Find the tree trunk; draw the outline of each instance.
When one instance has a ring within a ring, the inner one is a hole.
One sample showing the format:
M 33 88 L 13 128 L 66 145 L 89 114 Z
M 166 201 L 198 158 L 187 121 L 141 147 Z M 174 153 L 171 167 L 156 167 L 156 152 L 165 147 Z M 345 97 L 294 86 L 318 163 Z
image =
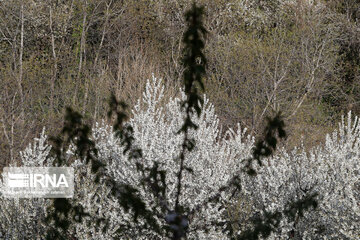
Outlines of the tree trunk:
M 24 39 L 24 5 L 22 1 L 21 6 L 20 18 L 21 24 L 20 41 L 19 60 L 19 70 L 18 85 L 21 104 L 20 108 L 21 110 L 21 121 L 24 121 L 24 98 L 22 86 L 23 74 L 23 59 Z
M 75 105 L 79 86 L 79 82 L 81 79 L 82 68 L 83 62 L 83 57 L 84 57 L 86 52 L 85 45 L 85 35 L 87 12 L 87 1 L 85 1 L 83 20 L 82 25 L 82 29 L 80 43 L 79 63 L 78 68 L 78 72 L 75 84 L 75 90 L 73 100 L 73 104 Z
M 54 62 L 53 69 L 53 73 L 50 84 L 50 112 L 53 113 L 54 97 L 54 89 L 55 83 L 57 76 L 57 58 L 55 50 L 55 44 L 53 31 L 52 24 L 52 9 L 50 6 L 50 18 L 49 16 L 50 25 L 51 37 L 52 53 Z

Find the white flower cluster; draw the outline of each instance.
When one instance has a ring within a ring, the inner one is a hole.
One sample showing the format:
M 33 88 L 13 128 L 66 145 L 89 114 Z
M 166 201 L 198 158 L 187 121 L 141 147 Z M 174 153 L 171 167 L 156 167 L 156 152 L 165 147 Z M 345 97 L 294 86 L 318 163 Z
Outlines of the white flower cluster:
M 273 157 L 263 160 L 263 166 L 257 168 L 258 172 L 257 177 L 250 177 L 240 171 L 242 167 L 241 160 L 251 157 L 251 150 L 254 145 L 254 138 L 246 133 L 246 129 L 229 130 L 222 135 L 214 108 L 205 95 L 202 112 L 199 117 L 194 116 L 194 121 L 199 127 L 197 131 L 191 130 L 189 136 L 197 142 L 194 150 L 186 154 L 185 165 L 193 170 L 184 172 L 180 203 L 191 210 L 218 192 L 219 188 L 227 184 L 235 174 L 239 174 L 242 181 L 242 192 L 233 198 L 227 192 L 223 192 L 218 202 L 205 205 L 189 219 L 189 239 L 227 239 L 223 227 L 217 228 L 210 223 L 234 219 L 234 211 L 239 212 L 247 222 L 253 216 L 268 211 L 284 210 L 285 205 L 302 198 L 309 194 L 317 192 L 319 196 L 319 207 L 314 211 L 306 211 L 303 217 L 296 217 L 295 222 L 285 217 L 280 221 L 280 228 L 271 235 L 270 239 L 289 239 L 289 234 L 293 234 L 299 239 L 313 239 L 319 236 L 328 239 L 357 239 L 360 235 L 360 160 L 360 129 L 357 117 L 353 122 L 350 112 L 346 125 L 344 120 L 340 123 L 339 130 L 326 137 L 326 144 L 307 152 L 301 147 L 288 152 L 283 149 L 278 150 Z M 180 98 L 172 98 L 164 105 L 164 89 L 160 80 L 154 78 L 147 83 L 143 97 L 134 108 L 129 124 L 133 127 L 135 140 L 134 144 L 143 150 L 142 164 L 146 167 L 152 167 L 155 160 L 159 164 L 159 168 L 166 171 L 166 198 L 163 203 L 170 210 L 174 209 L 176 188 L 179 165 L 177 158 L 181 150 L 182 134 L 176 134 L 183 122 L 184 115 L 179 104 L 186 96 L 182 93 Z M 82 223 L 75 225 L 69 230 L 69 234 L 78 239 L 112 239 L 116 238 L 147 239 L 162 239 L 155 233 L 142 229 L 143 223 L 140 218 L 137 224 L 131 220 L 132 212 L 125 212 L 120 206 L 119 201 L 110 194 L 110 188 L 104 184 L 95 184 L 89 167 L 77 160 L 72 165 L 75 169 L 75 195 L 72 201 L 79 204 L 91 215 L 106 219 L 99 227 L 93 217 L 85 217 Z M 139 186 L 141 176 L 136 170 L 136 165 L 123 152 L 123 148 L 114 133 L 112 127 L 103 122 L 95 125 L 92 132 L 92 136 L 98 150 L 99 160 L 105 163 L 107 173 L 115 182 Z M 0 198 L 0 233 L 9 235 L 4 239 L 11 239 L 15 236 L 21 239 L 21 232 L 38 232 L 42 229 L 32 227 L 28 220 L 34 211 L 29 208 L 42 209 L 35 217 L 40 223 L 46 212 L 47 201 L 36 202 L 39 206 L 30 201 L 15 204 L 16 200 Z M 39 166 L 52 163 L 52 159 L 47 159 L 50 148 L 45 142 L 46 138 L 43 132 L 32 148 L 31 144 L 21 155 L 24 166 Z M 140 188 L 140 194 L 150 210 L 158 206 L 152 194 Z M 165 215 L 163 219 L 157 218 L 159 224 L 165 224 Z M 242 229 L 239 225 L 232 225 L 241 233 Z M 74 151 L 68 151 L 69 157 Z M 8 226 L 12 231 L 6 231 Z
M 237 129 L 237 131 L 229 130 L 224 136 L 220 136 L 219 121 L 215 113 L 214 108 L 205 97 L 202 114 L 198 117 L 194 117 L 194 121 L 198 126 L 197 131 L 191 131 L 189 135 L 196 143 L 195 149 L 186 155 L 185 165 L 193 170 L 185 173 L 183 179 L 183 189 L 180 201 L 182 205 L 192 209 L 217 192 L 219 188 L 227 183 L 240 166 L 239 160 L 250 156 L 254 140 L 253 138 L 244 134 L 246 130 Z M 132 116 L 129 122 L 134 130 L 135 145 L 143 150 L 143 163 L 145 167 L 151 167 L 154 161 L 158 162 L 161 169 L 166 171 L 166 181 L 167 185 L 166 194 L 167 205 L 169 209 L 174 208 L 177 179 L 176 175 L 179 170 L 179 164 L 176 160 L 181 150 L 183 136 L 176 134 L 183 123 L 184 115 L 180 110 L 180 102 L 186 98 L 183 93 L 180 98 L 172 98 L 162 108 L 160 104 L 163 100 L 164 90 L 160 81 L 154 77 L 152 81 L 148 81 L 143 97 L 134 108 Z M 100 157 L 103 161 L 107 161 L 109 174 L 118 182 L 131 184 L 137 187 L 141 176 L 137 173 L 135 163 L 130 161 L 122 152 L 123 148 L 119 146 L 119 142 L 112 132 L 112 128 L 103 124 L 95 127 L 93 133 Z M 196 239 L 200 236 L 212 237 L 216 239 L 226 237 L 214 228 L 210 228 L 208 233 L 201 229 L 207 223 L 224 218 L 224 208 L 219 204 L 211 204 L 196 214 L 190 225 L 190 238 Z M 148 200 L 149 208 L 155 207 L 153 198 L 149 192 L 141 192 L 143 198 Z
M 360 131 L 359 120 L 356 116 L 353 122 L 349 111 L 346 125 L 343 118 L 338 131 L 334 131 L 331 135 L 327 135 L 325 145 L 316 147 L 307 153 L 303 149 L 295 149 L 289 153 L 282 149 L 273 157 L 264 162 L 265 165 L 258 169 L 259 173 L 253 180 L 252 184 L 244 186 L 247 192 L 253 196 L 259 211 L 264 210 L 268 211 L 283 210 L 287 203 L 299 200 L 312 193 L 318 193 L 319 207 L 314 211 L 306 212 L 304 218 L 299 218 L 294 222 L 285 218 L 281 222 L 279 230 L 272 235 L 271 239 L 287 239 L 292 230 L 299 239 L 312 239 L 325 236 L 329 239 L 357 239 L 360 235 L 360 145 Z
M 2 181 L 0 178 L 0 239 L 10 240 L 11 239 L 34 239 L 39 240 L 45 238 L 46 230 L 48 226 L 45 221 L 46 214 L 46 210 L 50 203 L 50 199 L 33 198 L 27 199 L 5 198 L 2 194 L 2 189 L 4 186 Z M 45 134 L 45 128 L 44 128 L 39 138 L 34 138 L 34 144 L 29 144 L 24 151 L 20 152 L 22 166 L 32 167 L 51 166 L 53 159 L 49 155 L 51 147 L 47 142 L 47 137 Z

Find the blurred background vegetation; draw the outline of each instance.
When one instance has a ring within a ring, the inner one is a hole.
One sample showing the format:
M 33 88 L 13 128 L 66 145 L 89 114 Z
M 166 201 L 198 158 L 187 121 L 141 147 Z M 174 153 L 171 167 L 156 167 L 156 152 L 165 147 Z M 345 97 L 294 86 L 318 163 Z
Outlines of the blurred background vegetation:
M 0 2 L 0 167 L 20 161 L 18 153 L 45 125 L 49 134 L 55 134 L 62 126 L 65 107 L 69 106 L 85 115 L 90 123 L 106 117 L 109 95 L 113 91 L 118 99 L 123 99 L 131 106 L 142 94 L 146 81 L 153 73 L 164 80 L 168 97 L 176 95 L 182 84 L 182 68 L 180 61 L 183 46 L 181 40 L 185 26 L 183 15 L 191 4 L 190 0 L 10 0 Z M 204 80 L 207 95 L 215 106 L 224 130 L 239 122 L 255 135 L 262 132 L 264 118 L 281 109 L 285 118 L 289 137 L 286 147 L 290 148 L 303 142 L 307 148 L 323 141 L 325 133 L 334 129 L 341 114 L 351 110 L 360 114 L 360 0 L 197 0 L 199 4 L 205 5 L 206 16 L 205 23 L 209 33 L 206 43 L 205 54 L 208 60 L 207 76 Z

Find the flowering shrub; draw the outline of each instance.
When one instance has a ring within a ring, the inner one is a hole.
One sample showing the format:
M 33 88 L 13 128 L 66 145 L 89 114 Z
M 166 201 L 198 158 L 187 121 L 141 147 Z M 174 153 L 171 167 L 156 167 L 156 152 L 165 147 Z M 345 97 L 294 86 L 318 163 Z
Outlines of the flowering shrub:
M 325 236 L 329 239 L 357 239 L 360 235 L 360 191 L 359 185 L 360 181 L 359 149 L 360 131 L 358 116 L 353 120 L 349 111 L 346 125 L 343 118 L 338 131 L 334 131 L 331 135 L 327 135 L 325 145 L 316 147 L 306 154 L 303 148 L 295 149 L 289 153 L 282 149 L 273 157 L 264 163 L 262 167 L 258 169 L 259 173 L 253 180 L 253 185 L 244 184 L 247 193 L 255 195 L 254 199 L 257 203 L 258 211 L 272 211 L 283 208 L 286 204 L 302 198 L 308 194 L 319 193 L 319 207 L 313 211 L 306 212 L 302 218 L 296 217 L 296 222 L 283 218 L 278 231 L 273 233 L 272 239 L 287 239 L 291 233 L 299 239 L 313 239 L 317 237 Z
M 193 171 L 184 173 L 183 196 L 180 200 L 181 204 L 191 209 L 201 203 L 229 181 L 236 169 L 240 168 L 239 161 L 234 160 L 250 157 L 254 139 L 249 136 L 245 137 L 245 130 L 238 129 L 237 132 L 230 130 L 222 137 L 219 132 L 218 120 L 213 107 L 205 97 L 202 114 L 198 117 L 194 116 L 194 121 L 199 127 L 197 131 L 191 131 L 189 136 L 194 138 L 196 142 L 196 148 L 186 156 L 185 162 Z M 133 111 L 133 117 L 129 122 L 134 130 L 135 145 L 143 150 L 143 165 L 150 168 L 154 160 L 158 162 L 161 169 L 166 170 L 167 196 L 169 206 L 174 205 L 176 185 L 176 173 L 179 167 L 174 161 L 180 150 L 182 135 L 175 134 L 182 125 L 183 114 L 180 110 L 180 98 L 172 98 L 162 109 L 159 104 L 163 97 L 163 88 L 160 81 L 154 77 L 147 84 L 143 99 L 139 100 Z M 128 156 L 123 154 L 123 149 L 109 125 L 103 124 L 96 124 L 93 130 L 93 136 L 101 161 L 106 161 L 108 174 L 118 182 L 136 185 L 141 181 L 141 176 L 136 170 L 135 163 L 128 160 Z M 209 234 L 204 231 L 207 223 L 217 221 L 226 216 L 224 206 L 221 202 L 209 206 L 196 214 L 190 224 L 190 238 L 197 238 L 202 236 L 207 238 L 211 236 L 216 239 L 226 237 L 221 231 L 211 228 Z M 154 207 L 153 198 L 149 192 L 140 192 L 147 201 L 149 208 Z M 130 217 L 125 217 L 124 220 L 131 221 Z M 160 223 L 163 219 L 158 219 Z
M 35 239 L 37 240 L 44 239 L 47 227 L 45 222 L 46 210 L 50 204 L 50 200 L 38 198 L 26 199 L 6 198 L 2 196 L 0 191 L 0 239 Z M 47 142 L 47 137 L 45 134 L 45 127 L 40 135 L 40 138 L 34 138 L 34 144 L 29 144 L 24 151 L 20 152 L 21 160 L 21 165 L 31 167 L 50 166 L 53 160 L 49 155 L 51 147 Z M 3 183 L 0 178 L 0 189 L 3 187 Z
M 278 230 L 270 234 L 270 239 L 287 239 L 292 236 L 301 239 L 313 239 L 318 236 L 330 239 L 357 239 L 360 235 L 359 225 L 360 221 L 359 160 L 360 129 L 357 116 L 353 121 L 350 112 L 346 123 L 343 119 L 339 126 L 339 130 L 327 136 L 325 145 L 316 147 L 308 153 L 301 147 L 288 152 L 282 148 L 270 158 L 263 161 L 263 166 L 254 166 L 258 173 L 254 178 L 241 173 L 242 192 L 233 198 L 230 192 L 222 192 L 218 201 L 209 203 L 189 217 L 188 239 L 226 239 L 231 221 L 244 221 L 230 226 L 238 230 L 234 234 L 241 234 L 244 229 L 241 224 L 251 227 L 250 219 L 254 216 L 276 211 L 283 211 L 286 205 L 314 192 L 319 194 L 319 206 L 316 210 L 304 212 L 302 217 L 296 212 L 295 220 L 287 217 L 282 218 Z M 242 159 L 250 158 L 255 139 L 246 133 L 246 129 L 228 130 L 224 135 L 220 134 L 219 122 L 213 106 L 204 95 L 201 116 L 192 115 L 193 120 L 198 126 L 197 130 L 190 130 L 189 135 L 197 142 L 194 150 L 185 155 L 185 163 L 193 171 L 185 171 L 183 177 L 183 191 L 180 198 L 180 204 L 192 210 L 212 196 L 236 174 L 243 168 Z M 181 148 L 182 134 L 175 134 L 181 126 L 184 115 L 179 104 L 186 97 L 183 93 L 177 98 L 172 98 L 164 105 L 159 105 L 164 99 L 164 89 L 161 81 L 153 77 L 147 84 L 143 96 L 134 107 L 132 117 L 127 124 L 132 125 L 134 132 L 134 144 L 143 150 L 142 164 L 146 167 L 151 167 L 154 161 L 158 161 L 159 169 L 166 170 L 166 201 L 163 205 L 169 208 L 174 205 L 176 186 L 176 174 L 180 164 L 175 160 Z M 83 218 L 82 222 L 71 227 L 68 234 L 77 239 L 113 239 L 120 238 L 143 239 L 161 239 L 159 234 L 143 228 L 145 223 L 140 219 L 135 223 L 132 218 L 132 212 L 126 212 L 115 197 L 110 194 L 110 187 L 100 180 L 100 184 L 96 184 L 89 166 L 76 159 L 72 164 L 75 169 L 75 194 L 72 201 L 82 206 L 89 216 Z M 44 222 L 49 204 L 46 199 L 8 199 L 0 197 L 0 237 L 6 239 L 23 238 L 30 235 L 32 239 L 42 239 L 47 228 L 52 227 Z M 106 165 L 105 171 L 115 182 L 136 185 L 141 184 L 141 173 L 137 171 L 135 163 L 130 161 L 112 127 L 103 122 L 93 126 L 92 137 L 98 150 L 98 159 Z M 49 155 L 51 147 L 46 143 L 47 138 L 43 130 L 39 139 L 35 139 L 35 145 L 29 145 L 21 154 L 23 166 L 50 166 L 53 160 Z M 143 191 L 139 192 L 146 201 L 147 208 L 151 209 L 158 206 L 150 192 Z M 239 218 L 227 211 L 236 205 L 244 207 L 233 210 L 247 215 Z M 75 157 L 73 145 L 67 153 L 67 159 Z M 166 219 L 156 216 L 158 223 L 162 225 Z M 96 219 L 106 219 L 98 225 Z M 168 218 L 175 217 L 169 214 Z

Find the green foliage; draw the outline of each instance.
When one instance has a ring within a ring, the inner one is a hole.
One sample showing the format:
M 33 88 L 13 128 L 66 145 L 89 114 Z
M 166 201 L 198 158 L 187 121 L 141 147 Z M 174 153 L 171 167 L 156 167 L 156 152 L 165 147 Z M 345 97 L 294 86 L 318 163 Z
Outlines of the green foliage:
M 184 80 L 185 90 L 184 90 L 188 97 L 187 102 L 188 106 L 187 106 L 188 111 L 193 111 L 191 110 L 193 107 L 199 116 L 201 111 L 200 106 L 202 104 L 202 100 L 197 91 L 196 85 L 202 90 L 204 90 L 204 85 L 202 81 L 202 78 L 205 73 L 205 66 L 207 61 L 203 53 L 204 46 L 204 42 L 202 38 L 204 38 L 207 32 L 205 28 L 203 27 L 202 16 L 204 12 L 204 7 L 197 7 L 194 2 L 193 9 L 185 14 L 185 18 L 188 23 L 188 28 L 184 35 L 183 41 L 185 46 L 184 49 L 184 56 L 183 60 L 184 70 Z M 183 103 L 183 107 L 185 107 L 185 103 Z
M 267 117 L 267 124 L 263 135 L 263 139 L 259 139 L 255 144 L 253 151 L 253 158 L 247 160 L 246 170 L 249 175 L 255 175 L 256 171 L 252 167 L 252 161 L 255 160 L 261 167 L 262 163 L 261 161 L 263 157 L 264 158 L 269 157 L 276 149 L 278 141 L 277 138 L 282 139 L 286 137 L 286 133 L 284 129 L 285 124 L 281 117 L 280 112 L 273 118 Z
M 52 154 L 55 158 L 54 163 L 55 166 L 65 166 L 70 163 L 67 162 L 64 154 L 71 144 L 76 145 L 75 154 L 76 156 L 87 164 L 90 164 L 92 173 L 96 175 L 95 182 L 99 182 L 100 178 L 100 168 L 104 166 L 101 162 L 97 160 L 97 150 L 93 141 L 90 139 L 91 129 L 88 125 L 83 123 L 81 114 L 72 110 L 71 108 L 67 108 L 65 118 L 64 126 L 61 133 L 58 137 L 52 137 L 51 139 L 53 142 Z M 62 198 L 53 199 L 53 203 L 49 210 L 50 213 L 47 217 L 47 221 L 53 221 L 56 228 L 51 228 L 47 235 L 47 239 L 66 239 L 66 233 L 71 224 L 81 222 L 83 217 L 89 215 L 84 210 L 82 206 L 71 203 L 70 199 Z
M 184 120 L 184 123 L 178 133 L 184 133 L 184 138 L 182 146 L 182 150 L 179 157 L 180 163 L 180 168 L 177 176 L 178 180 L 176 199 L 175 206 L 175 211 L 178 212 L 181 208 L 179 205 L 179 200 L 181 192 L 181 182 L 183 169 L 184 170 L 190 169 L 184 165 L 184 162 L 186 150 L 191 151 L 195 145 L 194 139 L 189 139 L 187 134 L 189 129 L 197 129 L 196 124 L 191 119 L 194 109 L 198 116 L 200 116 L 201 110 L 202 99 L 198 92 L 198 88 L 204 91 L 204 85 L 202 81 L 202 78 L 205 73 L 206 58 L 203 53 L 204 45 L 203 39 L 207 31 L 203 26 L 202 17 L 204 13 L 204 7 L 197 7 L 195 3 L 193 3 L 192 9 L 185 14 L 185 19 L 188 25 L 187 31 L 184 34 L 183 40 L 184 44 L 184 56 L 182 60 L 184 68 L 184 72 L 183 76 L 185 88 L 184 90 L 187 98 L 182 104 L 182 108 L 185 109 L 186 116 Z

